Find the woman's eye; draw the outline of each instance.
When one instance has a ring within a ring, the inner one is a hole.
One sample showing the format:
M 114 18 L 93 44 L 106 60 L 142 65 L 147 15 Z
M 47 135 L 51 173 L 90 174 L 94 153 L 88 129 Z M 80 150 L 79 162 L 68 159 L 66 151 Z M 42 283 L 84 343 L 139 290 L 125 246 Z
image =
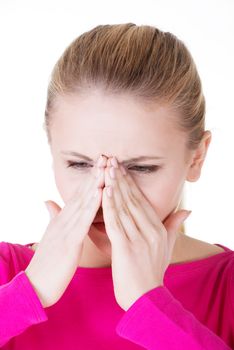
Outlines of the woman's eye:
M 83 168 L 87 168 L 87 164 L 89 166 L 87 163 L 83 162 L 73 162 L 69 161 L 67 162 L 68 166 L 66 167 L 77 168 L 81 169 Z
M 158 170 L 159 166 L 133 166 L 128 168 L 130 170 L 136 171 L 140 173 L 147 173 L 156 172 L 154 171 Z M 85 169 L 89 167 L 91 166 L 87 163 L 83 162 L 74 162 L 68 161 L 68 167 L 79 169 Z
M 134 169 L 136 171 L 144 173 L 150 173 L 155 171 L 160 167 L 158 166 L 134 166 L 130 168 L 130 170 Z

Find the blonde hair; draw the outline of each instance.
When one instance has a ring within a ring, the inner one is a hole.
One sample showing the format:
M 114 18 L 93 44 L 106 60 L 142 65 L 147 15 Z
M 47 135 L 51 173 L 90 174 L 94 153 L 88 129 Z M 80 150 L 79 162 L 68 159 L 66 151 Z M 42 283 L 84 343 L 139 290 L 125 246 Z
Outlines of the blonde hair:
M 165 32 L 153 26 L 145 25 L 137 25 L 133 23 L 123 23 L 125 24 L 99 25 L 77 37 L 66 49 L 53 68 L 47 92 L 47 99 L 45 111 L 45 119 L 43 127 L 46 131 L 48 142 L 51 143 L 50 129 L 52 122 L 52 110 L 55 106 L 57 96 L 86 92 L 94 87 L 101 87 L 104 91 L 117 94 L 125 92 L 147 103 L 156 103 L 167 104 L 177 115 L 175 125 L 178 129 L 188 135 L 186 145 L 187 151 L 196 149 L 202 139 L 205 129 L 205 100 L 202 89 L 201 81 L 194 61 L 189 51 L 183 42 L 170 32 Z M 179 232 L 185 233 L 184 224 Z M 183 198 L 179 207 L 183 208 Z

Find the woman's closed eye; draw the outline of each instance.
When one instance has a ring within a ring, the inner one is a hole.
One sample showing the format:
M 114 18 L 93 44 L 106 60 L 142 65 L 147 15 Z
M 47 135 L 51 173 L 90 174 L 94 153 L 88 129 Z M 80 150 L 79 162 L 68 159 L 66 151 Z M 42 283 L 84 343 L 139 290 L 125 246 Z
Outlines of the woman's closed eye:
M 160 168 L 160 166 L 152 165 L 148 166 L 134 166 L 128 167 L 129 170 L 138 171 L 136 172 L 145 173 L 150 173 L 154 172 Z M 68 165 L 67 167 L 75 168 L 76 169 L 81 170 L 91 167 L 93 167 L 87 163 L 83 162 L 74 162 L 68 161 Z
M 83 166 L 84 164 L 86 165 L 90 165 L 84 162 L 73 162 L 69 161 L 67 162 L 68 166 L 66 167 L 70 168 L 68 167 L 75 168 L 81 168 L 79 169 L 83 168 L 87 168 L 87 166 Z

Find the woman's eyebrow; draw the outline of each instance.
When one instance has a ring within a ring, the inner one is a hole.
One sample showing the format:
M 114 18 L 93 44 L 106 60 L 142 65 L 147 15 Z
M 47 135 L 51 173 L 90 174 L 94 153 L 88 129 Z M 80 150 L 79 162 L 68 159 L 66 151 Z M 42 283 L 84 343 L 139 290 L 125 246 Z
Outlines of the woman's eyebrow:
M 135 157 L 122 161 L 121 163 L 125 164 L 126 163 L 140 161 L 152 159 L 157 159 L 155 160 L 161 159 L 165 159 L 165 157 L 155 156 L 138 156 L 140 157 Z M 93 161 L 92 159 L 87 156 L 77 152 L 73 151 L 61 151 L 62 154 L 74 156 L 78 158 L 80 158 L 89 161 Z

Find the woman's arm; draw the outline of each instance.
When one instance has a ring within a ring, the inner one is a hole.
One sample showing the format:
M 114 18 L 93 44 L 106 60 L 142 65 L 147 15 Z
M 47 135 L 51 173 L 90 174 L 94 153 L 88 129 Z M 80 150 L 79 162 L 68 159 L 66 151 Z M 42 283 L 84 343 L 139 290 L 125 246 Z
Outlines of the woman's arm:
M 47 320 L 48 319 L 45 311 L 25 272 L 21 271 L 9 282 L 0 286 L 0 347 L 7 343 L 11 338 L 25 331 L 30 326 Z M 1 256 L 0 259 L 0 276 L 2 277 L 4 273 L 3 265 L 1 263 Z
M 149 350 L 163 349 L 178 350 L 184 349 L 195 350 L 230 350 L 227 344 L 219 337 L 208 328 L 198 321 L 194 315 L 183 307 L 181 303 L 177 300 L 165 286 L 160 286 L 151 290 L 140 297 L 126 312 L 118 324 L 116 330 L 119 335 Z M 233 333 L 234 331 L 234 323 L 233 325 Z

